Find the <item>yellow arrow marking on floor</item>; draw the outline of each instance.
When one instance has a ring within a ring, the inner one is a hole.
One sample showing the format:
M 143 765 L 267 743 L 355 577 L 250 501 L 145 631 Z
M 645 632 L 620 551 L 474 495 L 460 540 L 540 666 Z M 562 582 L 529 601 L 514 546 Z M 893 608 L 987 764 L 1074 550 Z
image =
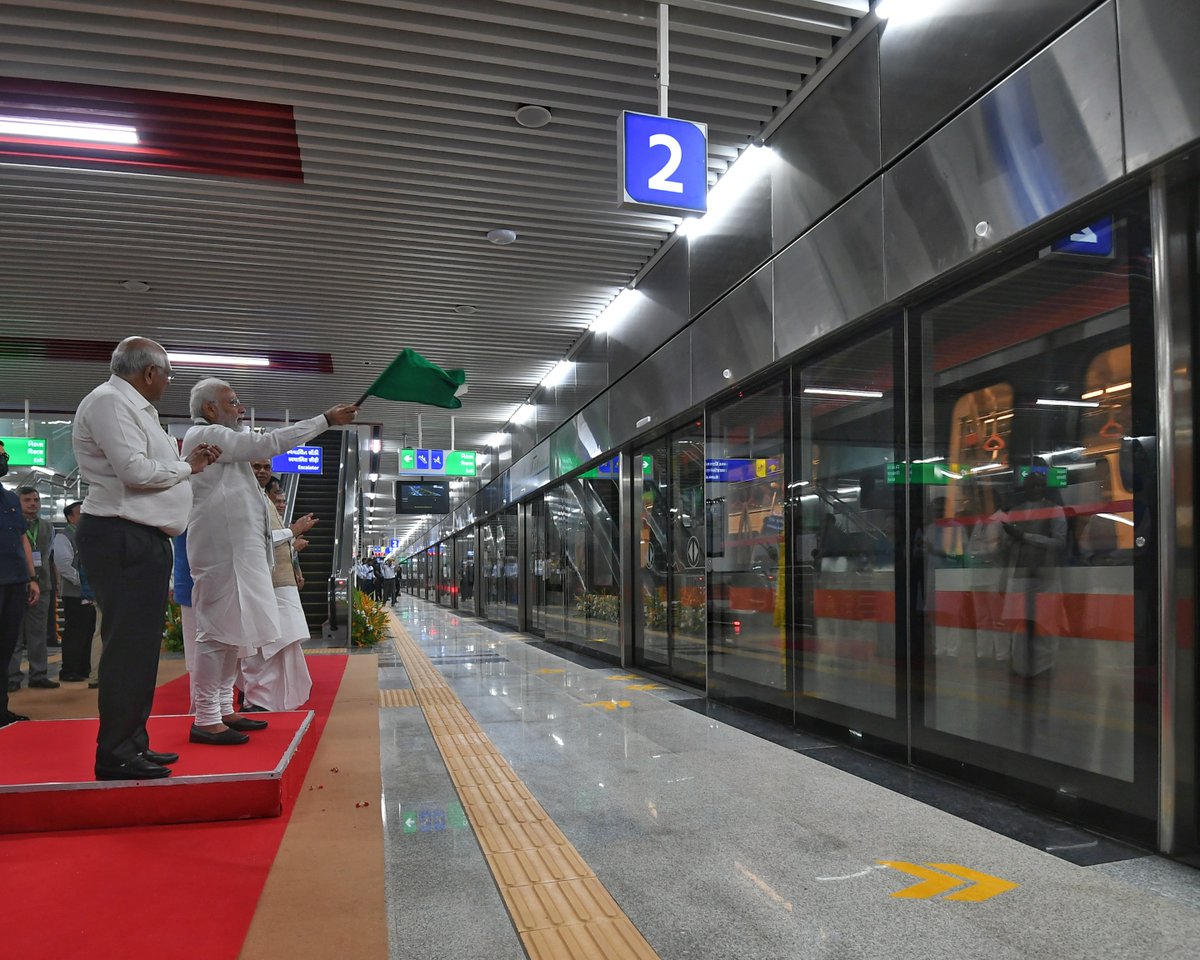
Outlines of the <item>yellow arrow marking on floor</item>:
M 637 684 L 627 685 L 626 689 L 642 691 L 655 690 L 662 690 L 667 688 L 661 685 L 650 683 L 646 683 L 642 684 Z
M 565 668 L 542 668 L 535 671 L 540 674 L 561 674 L 565 673 Z
M 1020 886 L 1019 884 L 967 868 L 960 865 L 948 863 L 931 863 L 930 866 L 951 873 L 956 874 L 974 883 L 974 885 L 949 895 L 944 899 L 958 901 L 979 902 Z
M 949 900 L 972 902 L 980 902 L 1019 886 L 1015 883 L 954 864 L 937 863 L 924 866 L 902 861 L 877 861 L 884 865 L 919 878 L 921 882 L 891 894 L 892 898 L 925 899 L 936 897 L 955 887 L 961 886 L 966 879 L 972 885 L 943 898 Z M 940 873 L 927 867 L 932 867 L 947 873 Z
M 626 674 L 614 675 L 607 677 L 608 680 L 620 681 L 621 680 L 632 680 L 639 679 L 638 675 Z
M 607 701 L 600 701 L 583 704 L 586 706 L 593 707 L 601 707 L 608 711 L 612 711 L 619 707 L 624 708 L 631 706 L 631 702 L 626 700 L 615 701 L 614 699 Z

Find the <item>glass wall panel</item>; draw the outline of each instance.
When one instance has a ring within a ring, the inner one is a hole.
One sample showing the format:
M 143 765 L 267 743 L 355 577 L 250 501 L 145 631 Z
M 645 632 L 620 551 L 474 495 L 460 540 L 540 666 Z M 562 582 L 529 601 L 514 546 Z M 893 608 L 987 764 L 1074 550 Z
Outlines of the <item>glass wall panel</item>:
M 785 390 L 783 384 L 775 384 L 741 398 L 709 415 L 705 453 L 706 503 L 710 534 L 708 598 L 709 660 L 708 688 L 710 696 L 727 700 L 744 698 L 791 714 L 792 706 L 785 639 L 786 578 L 782 575 L 786 470 Z
M 1154 816 L 1156 668 L 1154 513 L 1155 389 L 1150 294 L 1149 229 L 1145 210 L 1137 204 L 1088 226 L 1099 241 L 1096 255 L 1057 252 L 1053 245 L 1025 263 L 919 311 L 921 411 L 920 455 L 911 466 L 920 526 L 914 528 L 916 613 L 924 629 L 918 665 L 920 718 L 913 744 L 1013 777 L 1147 817 Z
M 475 604 L 475 538 L 474 529 L 455 536 L 456 585 L 457 589 L 456 606 L 465 612 L 474 612 Z
M 546 493 L 545 635 L 550 639 L 563 641 L 594 654 L 620 659 L 620 587 L 617 471 L 613 471 L 597 476 L 579 477 L 559 485 Z
M 484 615 L 489 619 L 516 627 L 518 618 L 519 562 L 518 554 L 517 507 L 513 506 L 483 523 L 481 527 L 483 541 L 485 586 L 486 590 Z
M 635 605 L 639 619 L 635 631 L 635 663 L 701 687 L 705 684 L 707 649 L 705 574 L 706 550 L 706 512 L 704 481 L 704 436 L 700 420 L 635 453 L 640 472 L 635 478 L 635 493 L 640 499 L 638 589 L 640 602 Z
M 797 659 L 797 711 L 902 740 L 908 735 L 902 726 L 864 722 L 863 712 L 896 719 L 903 699 L 904 666 L 897 656 L 896 551 L 904 504 L 904 473 L 896 464 L 895 354 L 893 329 L 888 329 L 801 367 L 795 373 L 793 399 L 793 476 L 790 482 L 793 556 L 787 560 L 795 584 L 793 625 Z

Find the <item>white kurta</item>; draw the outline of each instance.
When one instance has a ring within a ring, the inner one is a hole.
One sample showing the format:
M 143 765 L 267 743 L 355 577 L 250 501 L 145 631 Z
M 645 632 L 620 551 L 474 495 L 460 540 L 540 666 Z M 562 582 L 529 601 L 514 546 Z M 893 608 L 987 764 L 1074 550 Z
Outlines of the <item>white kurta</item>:
M 188 524 L 188 556 L 194 582 L 193 599 L 198 641 L 216 641 L 238 647 L 242 656 L 280 639 L 281 627 L 271 574 L 274 558 L 268 509 L 273 509 L 261 492 L 249 463 L 255 460 L 268 459 L 314 437 L 329 427 L 323 415 L 263 434 L 235 430 L 216 424 L 197 422 L 184 436 L 183 457 L 201 443 L 215 444 L 223 451 L 219 460 L 192 478 L 193 505 Z

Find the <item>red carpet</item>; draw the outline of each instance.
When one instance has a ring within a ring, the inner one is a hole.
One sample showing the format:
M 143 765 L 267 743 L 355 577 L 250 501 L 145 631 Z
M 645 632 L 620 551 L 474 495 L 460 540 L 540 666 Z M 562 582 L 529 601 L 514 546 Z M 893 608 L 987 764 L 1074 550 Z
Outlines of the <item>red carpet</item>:
M 295 801 L 290 798 L 279 818 L 0 836 L 0 903 L 8 904 L 11 916 L 4 933 L 3 955 L 26 960 L 81 958 L 92 960 L 195 960 L 234 960 L 238 955 Z M 313 743 L 322 733 L 346 665 L 345 656 L 308 657 L 314 688 L 307 707 L 315 712 Z M 187 706 L 186 677 L 163 686 L 154 707 L 176 713 Z M 297 762 L 302 773 L 310 754 Z M 23 916 L 12 912 L 21 904 Z

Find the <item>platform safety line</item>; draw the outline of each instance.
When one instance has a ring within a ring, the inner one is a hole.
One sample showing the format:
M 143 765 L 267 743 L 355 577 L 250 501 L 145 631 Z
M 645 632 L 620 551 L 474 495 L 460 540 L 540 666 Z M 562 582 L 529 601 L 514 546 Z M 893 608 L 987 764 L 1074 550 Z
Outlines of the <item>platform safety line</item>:
M 520 938 L 531 960 L 658 960 L 657 954 L 488 738 L 441 674 L 389 610 L 394 645 L 406 668 L 415 694 Z
M 410 689 L 380 689 L 380 709 L 387 708 L 395 708 L 416 707 L 420 706 L 414 690 Z
M 306 656 L 323 655 L 347 655 L 351 652 L 348 647 L 331 647 L 327 648 L 308 648 L 303 651 Z

